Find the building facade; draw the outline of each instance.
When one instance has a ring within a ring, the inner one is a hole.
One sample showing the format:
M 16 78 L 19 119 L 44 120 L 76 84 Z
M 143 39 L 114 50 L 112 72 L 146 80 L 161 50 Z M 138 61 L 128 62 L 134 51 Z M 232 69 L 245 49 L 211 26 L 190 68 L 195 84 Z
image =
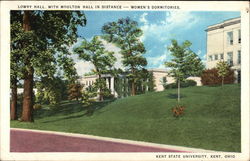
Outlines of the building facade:
M 207 69 L 210 69 L 216 67 L 216 64 L 220 61 L 226 61 L 229 65 L 234 71 L 236 79 L 236 82 L 240 82 L 241 72 L 241 21 L 240 17 L 236 18 L 230 19 L 217 24 L 209 26 L 208 27 L 205 31 L 207 32 L 207 51 L 206 58 L 207 62 L 206 65 Z
M 106 81 L 106 85 L 108 88 L 109 90 L 110 88 L 111 94 L 113 94 L 116 98 L 117 96 L 117 92 L 115 90 L 115 77 L 109 74 L 102 74 L 101 77 Z M 91 75 L 89 76 L 85 76 L 80 79 L 79 80 L 80 84 L 84 85 L 83 86 L 83 88 L 84 90 L 90 87 L 91 85 L 92 87 L 98 78 L 98 76 L 96 75 Z
M 131 91 L 130 90 L 129 86 L 130 86 L 129 82 L 129 78 L 126 77 L 126 75 L 120 75 L 116 77 L 113 76 L 109 74 L 104 74 L 100 76 L 106 81 L 106 84 L 108 88 L 114 96 L 115 97 L 125 97 L 129 96 Z M 149 69 L 148 71 L 152 73 L 153 79 L 155 85 L 154 87 L 154 91 L 163 91 L 164 89 L 164 85 L 163 87 L 164 82 L 164 78 L 167 84 L 174 83 L 175 79 L 169 75 L 168 71 L 165 69 Z M 82 88 L 86 89 L 94 85 L 94 84 L 98 78 L 98 76 L 96 75 L 92 75 L 88 76 L 85 76 L 79 79 L 79 81 L 84 87 Z M 152 91 L 149 86 L 141 84 L 140 86 L 136 85 L 137 91 L 144 91 L 142 92 Z M 190 77 L 186 79 L 197 81 L 196 82 L 197 86 L 201 86 L 201 78 L 199 77 Z M 151 80 L 146 80 L 147 83 Z

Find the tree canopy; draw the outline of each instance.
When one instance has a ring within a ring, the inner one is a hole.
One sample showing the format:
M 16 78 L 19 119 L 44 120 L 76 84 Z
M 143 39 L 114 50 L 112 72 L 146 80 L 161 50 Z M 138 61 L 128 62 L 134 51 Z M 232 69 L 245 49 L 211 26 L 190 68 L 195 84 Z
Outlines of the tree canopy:
M 17 64 L 22 64 L 24 70 L 21 72 L 24 80 L 24 90 L 23 111 L 21 121 L 32 121 L 32 112 L 33 100 L 32 96 L 34 76 L 38 78 L 46 77 L 53 79 L 53 78 L 58 70 L 63 70 L 64 76 L 68 79 L 75 79 L 76 72 L 74 66 L 73 68 L 74 63 L 68 51 L 69 46 L 76 42 L 78 36 L 77 33 L 77 28 L 79 25 L 84 26 L 86 23 L 86 19 L 84 13 L 79 11 L 47 11 L 38 10 L 34 11 L 11 11 L 11 24 L 12 28 L 17 28 L 21 31 L 11 35 L 12 40 L 23 38 L 19 43 L 14 43 L 15 49 L 12 45 L 12 49 L 19 50 L 18 52 L 12 52 L 12 69 L 14 69 Z M 19 60 L 13 59 L 18 55 L 21 55 Z M 11 76 L 15 76 L 15 72 L 11 72 Z
M 96 36 L 89 42 L 86 40 L 84 40 L 80 46 L 75 48 L 74 51 L 79 57 L 81 59 L 90 62 L 94 65 L 95 69 L 92 72 L 98 75 L 98 79 L 95 81 L 95 85 L 94 85 L 98 90 L 99 88 L 99 100 L 102 101 L 103 99 L 103 95 L 106 87 L 106 83 L 101 76 L 101 74 L 105 74 L 110 73 L 112 74 L 112 70 L 115 68 L 113 66 L 116 60 L 115 55 L 114 57 L 114 52 L 107 51 L 104 46 L 102 42 L 98 36 Z
M 222 61 L 221 61 L 217 63 L 216 68 L 218 71 L 218 76 L 222 78 L 221 86 L 222 85 L 223 87 L 224 81 L 225 76 L 227 76 L 227 73 L 228 75 L 230 68 L 229 66 L 226 62 Z
M 102 31 L 104 35 L 103 38 L 109 42 L 112 42 L 118 45 L 121 49 L 122 58 L 122 62 L 125 68 L 130 72 L 131 86 L 132 86 L 131 95 L 135 95 L 136 91 L 135 85 L 136 79 L 137 77 L 138 79 L 137 71 L 140 70 L 147 65 L 147 61 L 145 57 L 141 56 L 146 52 L 144 45 L 140 40 L 140 38 L 143 34 L 142 30 L 138 27 L 138 23 L 136 21 L 132 20 L 129 18 L 121 18 L 116 21 L 107 23 L 102 27 Z
M 181 81 L 185 81 L 186 79 L 187 78 L 191 76 L 200 76 L 203 70 L 204 70 L 204 66 L 201 61 L 201 60 L 190 48 L 190 47 L 192 44 L 191 42 L 186 40 L 182 44 L 178 44 L 177 40 L 172 40 L 170 46 L 168 46 L 168 50 L 170 51 L 172 57 L 173 57 L 171 61 L 167 62 L 165 62 L 166 67 L 170 68 L 170 75 L 173 76 L 178 84 L 178 101 L 180 101 L 180 83 Z

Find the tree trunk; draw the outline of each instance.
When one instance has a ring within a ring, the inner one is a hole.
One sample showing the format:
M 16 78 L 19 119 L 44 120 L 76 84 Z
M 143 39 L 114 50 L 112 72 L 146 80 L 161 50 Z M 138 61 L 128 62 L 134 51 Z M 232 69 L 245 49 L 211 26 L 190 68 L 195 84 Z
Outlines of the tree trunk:
M 11 96 L 11 107 L 10 111 L 11 115 L 10 113 L 11 120 L 17 120 L 17 81 L 16 79 L 12 82 L 12 86 L 11 91 L 12 89 Z
M 29 68 L 32 70 L 29 72 L 25 72 L 24 85 L 23 102 L 23 107 L 21 121 L 33 122 L 34 121 L 33 116 L 33 72 L 34 72 L 32 68 Z
M 180 101 L 180 80 L 178 78 L 178 104 Z
M 222 87 L 224 84 L 224 77 L 222 77 Z
M 31 57 L 29 56 L 28 56 L 25 61 L 26 70 L 24 73 L 24 85 L 23 100 L 23 104 L 21 121 L 33 122 L 34 121 L 33 116 L 33 76 L 34 70 L 30 63 L 31 59 L 30 61 Z M 23 28 L 25 31 L 26 32 L 31 30 L 30 23 L 30 11 L 24 11 L 23 20 Z
M 134 96 L 136 91 L 135 90 L 135 84 L 134 80 L 132 80 L 131 91 L 131 95 Z

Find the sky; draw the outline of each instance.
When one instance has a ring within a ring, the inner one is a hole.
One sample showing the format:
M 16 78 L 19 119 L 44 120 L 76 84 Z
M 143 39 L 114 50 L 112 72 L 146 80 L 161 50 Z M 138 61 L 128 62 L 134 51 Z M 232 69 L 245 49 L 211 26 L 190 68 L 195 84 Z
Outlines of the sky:
M 149 69 L 155 68 L 160 69 L 165 69 L 164 62 L 171 60 L 171 56 L 167 48 L 171 43 L 171 39 L 176 39 L 180 43 L 186 40 L 188 40 L 192 43 L 191 50 L 195 52 L 202 60 L 205 64 L 206 44 L 206 34 L 205 29 L 209 26 L 214 24 L 219 23 L 231 18 L 240 17 L 240 12 L 207 12 L 201 11 L 203 12 L 165 11 L 84 11 L 87 19 L 87 25 L 84 27 L 78 27 L 78 33 L 79 37 L 77 42 L 71 48 L 79 45 L 83 39 L 91 40 L 94 36 L 102 34 L 101 29 L 104 24 L 108 22 L 116 21 L 121 18 L 129 17 L 133 20 L 138 21 L 138 26 L 143 32 L 141 39 L 145 46 L 146 52 L 143 56 L 147 59 L 148 65 L 145 67 Z M 92 64 L 77 59 L 77 56 L 73 56 L 76 63 L 77 73 L 81 76 L 85 73 L 89 72 L 93 68 Z M 119 53 L 119 49 L 111 44 L 104 44 L 108 49 L 117 53 Z M 115 63 L 115 67 L 122 66 L 121 60 L 121 56 L 119 54 L 115 54 L 119 61 Z

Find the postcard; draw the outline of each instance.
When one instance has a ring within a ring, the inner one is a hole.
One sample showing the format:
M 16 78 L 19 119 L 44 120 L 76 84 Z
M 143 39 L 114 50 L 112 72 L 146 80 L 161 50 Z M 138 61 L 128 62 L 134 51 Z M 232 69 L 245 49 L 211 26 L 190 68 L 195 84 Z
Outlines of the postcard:
M 157 160 L 185 160 L 214 161 L 218 160 L 231 161 L 246 161 L 250 159 L 249 152 L 249 68 L 249 1 L 189 1 L 36 1 L 1 1 L 1 92 L 0 96 L 1 108 L 1 151 L 0 156 L 1 160 Z

